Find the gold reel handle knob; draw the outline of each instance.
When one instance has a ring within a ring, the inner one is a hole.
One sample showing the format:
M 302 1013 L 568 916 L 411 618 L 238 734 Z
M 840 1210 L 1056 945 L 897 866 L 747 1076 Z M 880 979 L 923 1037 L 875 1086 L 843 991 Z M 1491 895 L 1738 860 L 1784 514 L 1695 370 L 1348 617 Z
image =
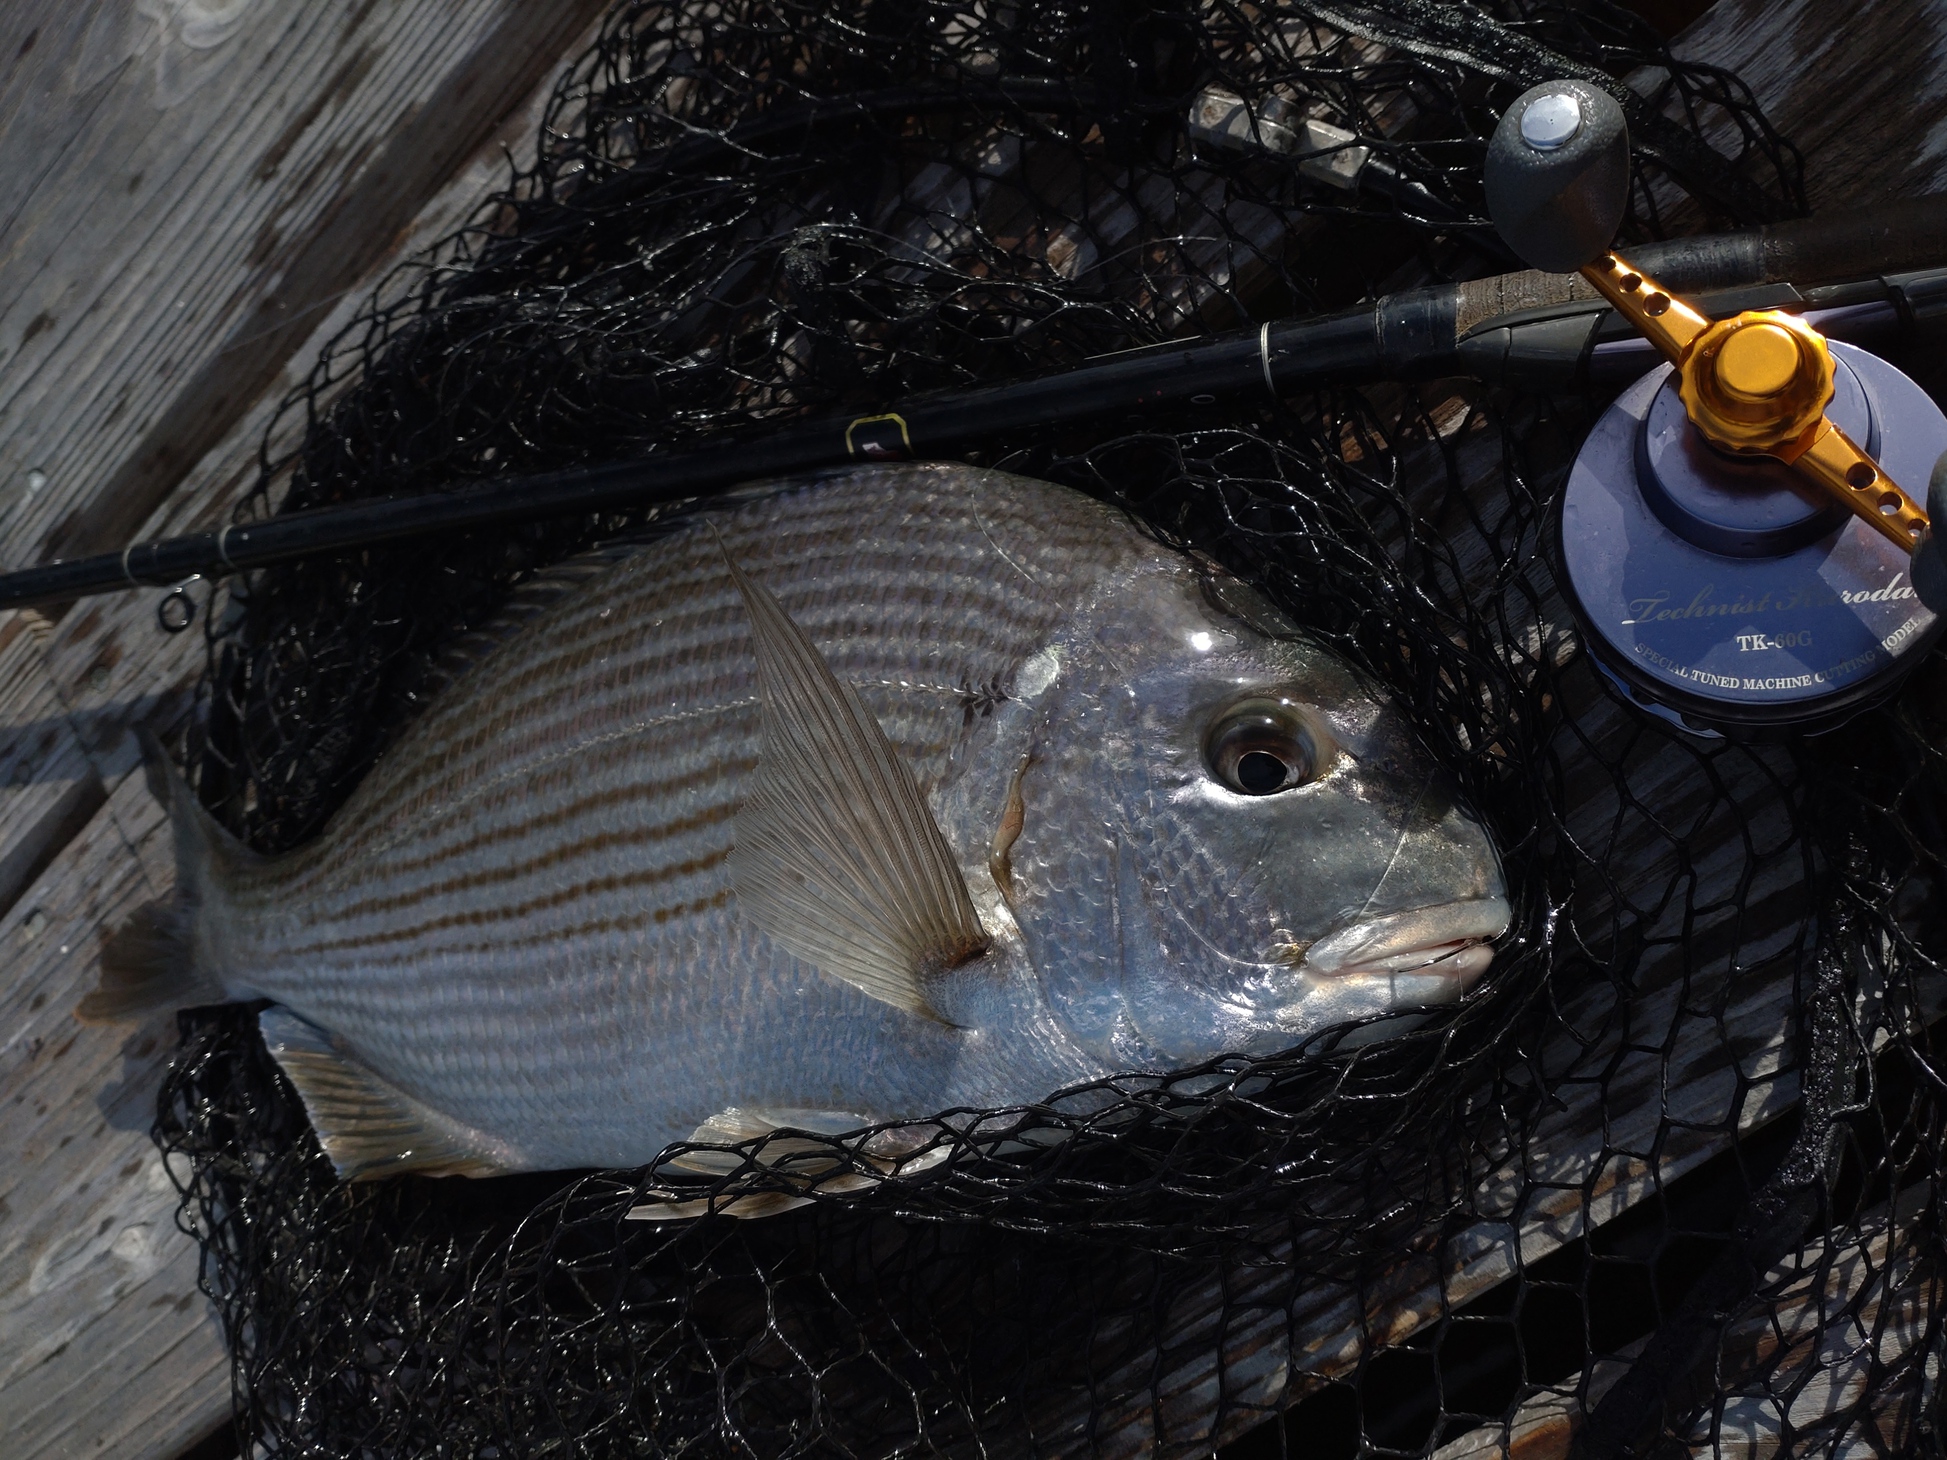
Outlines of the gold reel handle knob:
M 1767 455 L 1786 463 L 1909 554 L 1930 537 L 1928 513 L 1825 414 L 1833 395 L 1833 365 L 1826 339 L 1801 318 L 1775 311 L 1747 311 L 1729 320 L 1712 321 L 1632 266 L 1618 253 L 1608 252 L 1579 272 L 1679 370 L 1680 394 L 1692 425 L 1716 448 L 1738 455 Z

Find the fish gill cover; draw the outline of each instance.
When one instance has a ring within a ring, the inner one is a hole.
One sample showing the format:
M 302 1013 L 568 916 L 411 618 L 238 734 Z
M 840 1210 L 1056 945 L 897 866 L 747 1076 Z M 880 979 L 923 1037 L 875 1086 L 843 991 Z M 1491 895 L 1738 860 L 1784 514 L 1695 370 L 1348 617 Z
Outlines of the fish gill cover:
M 810 1143 L 792 1179 L 741 1161 L 721 1195 L 814 1182 L 811 1205 L 768 1220 L 627 1221 L 667 1171 L 339 1184 L 244 1009 L 189 1011 L 158 1121 L 231 1348 L 245 1453 L 284 1456 L 1122 1454 L 1425 1453 L 1565 1394 L 1592 1455 L 1651 1440 L 1931 1446 L 1941 1335 L 1940 855 L 1947 679 L 1937 658 L 1852 737 L 1749 747 L 1682 737 L 1618 697 L 1579 651 L 1555 580 L 1550 510 L 1594 403 L 1443 382 L 1232 405 L 982 443 L 974 460 L 1094 492 L 1233 567 L 1395 693 L 1503 849 L 1516 922 L 1483 986 L 1416 1030 L 1149 1079 L 939 1130 L 947 1160 L 882 1181 L 856 1142 Z M 1484 140 L 1514 94 L 1561 73 L 1627 78 L 1638 152 L 1626 239 L 1802 212 L 1797 160 L 1734 76 L 1675 60 L 1646 25 L 1609 3 L 1060 4 L 1041 0 L 691 0 L 620 6 L 554 95 L 535 162 L 473 224 L 391 281 L 287 405 L 306 426 L 294 457 L 268 461 L 245 516 L 636 456 L 825 408 L 882 409 L 912 392 L 1002 378 L 1156 341 L 1357 302 L 1393 287 L 1500 271 L 1479 195 Z M 443 681 L 445 656 L 528 576 L 594 542 L 653 526 L 639 515 L 470 532 L 252 573 L 210 617 L 210 662 L 189 761 L 203 802 L 253 846 L 279 852 L 311 836 Z M 1386 196 L 1336 186 L 1306 119 L 1349 131 L 1395 180 Z

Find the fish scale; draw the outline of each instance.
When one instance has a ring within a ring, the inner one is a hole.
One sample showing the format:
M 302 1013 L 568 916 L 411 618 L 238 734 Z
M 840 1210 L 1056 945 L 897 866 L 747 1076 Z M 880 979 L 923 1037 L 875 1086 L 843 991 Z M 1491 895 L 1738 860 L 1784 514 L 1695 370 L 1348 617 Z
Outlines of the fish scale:
M 811 1076 L 818 1100 L 728 1088 L 682 1046 L 705 1031 L 726 1057 L 776 1039 L 775 1020 L 755 1018 L 723 1048 L 736 1006 L 803 1005 L 813 1017 L 888 1021 L 845 985 L 825 987 L 738 929 L 726 872 L 739 782 L 757 762 L 757 703 L 747 621 L 722 561 L 725 553 L 772 587 L 846 680 L 858 688 L 924 784 L 939 784 L 967 724 L 961 697 L 975 685 L 1003 683 L 1046 636 L 1064 606 L 996 580 L 1022 581 L 976 530 L 955 543 L 939 542 L 973 515 L 967 486 L 949 478 L 933 489 L 885 497 L 874 480 L 820 488 L 784 531 L 761 503 L 617 566 L 604 594 L 566 605 L 464 676 L 370 775 L 309 853 L 270 866 L 235 891 L 237 921 L 272 926 L 278 909 L 302 902 L 309 910 L 302 932 L 239 950 L 239 980 L 333 1032 L 373 1070 L 421 1100 L 479 1127 L 534 1126 L 533 1113 L 469 1054 L 430 1069 L 408 1031 L 434 1018 L 445 1049 L 487 1052 L 514 1024 L 528 1039 L 522 1067 L 557 1091 L 561 1142 L 580 1144 L 614 1104 L 618 1058 L 687 1082 L 696 1095 L 665 1135 L 674 1140 L 728 1104 L 830 1105 L 845 1075 Z M 1045 544 L 1011 556 L 1046 565 L 1049 582 L 1076 583 L 1068 558 L 1127 536 L 1110 515 L 1078 498 L 1068 520 L 1036 523 Z M 565 1016 L 548 981 L 521 977 L 538 957 L 577 987 L 575 1005 L 648 1010 L 663 1036 L 616 1043 L 616 1020 Z M 575 1155 L 589 1163 L 644 1157 L 591 1142 Z M 1019 534 L 1028 527 L 1002 498 L 981 505 Z M 710 979 L 648 972 L 713 967 Z M 894 521 L 868 537 L 860 518 Z M 386 862 L 407 841 L 413 855 Z
M 868 467 L 748 489 L 654 541 L 562 567 L 519 594 L 503 625 L 469 637 L 450 680 L 310 844 L 272 860 L 236 848 L 172 781 L 181 894 L 105 965 L 98 1010 L 115 1004 L 109 981 L 163 947 L 197 991 L 273 1002 L 259 1021 L 341 1171 L 467 1171 L 637 1165 L 697 1131 L 716 1138 L 796 1125 L 828 1130 L 1029 1101 L 1134 1064 L 1165 1068 L 1232 1049 L 1272 1050 L 1295 1041 L 1293 989 L 1320 974 L 1290 966 L 1287 947 L 1338 926 L 1387 876 L 1374 847 L 1413 844 L 1435 901 L 1402 914 L 1473 944 L 1497 931 L 1498 864 L 1480 828 L 1459 813 L 1418 825 L 1411 809 L 1430 768 L 1402 722 L 1347 665 L 1309 641 L 1269 637 L 1216 599 L 1262 601 L 1214 569 L 1155 544 L 1115 510 L 1049 484 L 958 465 Z M 1205 744 L 1241 694 L 1281 693 L 1340 747 L 1331 775 L 1260 799 L 1215 783 Z M 1427 975 L 1427 1002 L 1456 997 L 1472 980 Z M 1398 1005 L 1368 989 L 1351 1014 Z

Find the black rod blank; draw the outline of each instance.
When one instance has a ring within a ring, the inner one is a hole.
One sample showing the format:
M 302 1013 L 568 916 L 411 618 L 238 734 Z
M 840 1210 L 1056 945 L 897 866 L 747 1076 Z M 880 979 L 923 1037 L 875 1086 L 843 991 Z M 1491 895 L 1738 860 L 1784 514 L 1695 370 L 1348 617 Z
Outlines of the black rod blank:
M 167 586 L 430 533 L 604 512 L 692 498 L 739 483 L 854 461 L 945 455 L 983 438 L 1059 427 L 1103 417 L 1140 418 L 1162 409 L 1198 411 L 1254 395 L 1267 401 L 1318 387 L 1463 375 L 1568 389 L 1633 377 L 1652 362 L 1636 356 L 1600 301 L 1565 298 L 1473 319 L 1483 288 L 1477 283 L 1409 290 L 1352 310 L 1104 355 L 1061 371 L 909 399 L 892 412 L 815 416 L 757 436 L 745 434 L 590 468 L 495 481 L 446 492 L 301 511 L 0 575 L 0 609 L 52 604 L 133 586 Z M 1814 222 L 1638 248 L 1631 255 L 1674 289 L 1716 288 L 1696 302 L 1720 317 L 1751 306 L 1808 309 L 1826 332 L 1867 345 L 1947 318 L 1947 267 L 1886 277 L 1924 252 L 1936 262 L 1947 227 L 1947 196 L 1834 223 Z M 1847 262 L 1870 278 L 1820 289 L 1776 283 L 1778 269 L 1828 276 Z M 1499 297 L 1517 302 L 1562 286 L 1547 276 L 1513 276 Z

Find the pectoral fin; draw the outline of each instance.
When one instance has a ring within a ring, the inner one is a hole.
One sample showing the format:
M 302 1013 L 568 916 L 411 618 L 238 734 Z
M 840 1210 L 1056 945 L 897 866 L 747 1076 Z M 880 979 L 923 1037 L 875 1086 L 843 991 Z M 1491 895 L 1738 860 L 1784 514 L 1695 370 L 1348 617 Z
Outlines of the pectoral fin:
M 923 991 L 923 978 L 976 957 L 988 946 L 962 874 L 912 775 L 854 690 L 836 677 L 817 648 L 770 593 L 749 578 L 725 557 L 750 616 L 759 668 L 763 745 L 752 792 L 739 814 L 730 869 L 742 913 L 795 956 L 895 1007 L 937 1018 Z
M 357 1180 L 399 1174 L 491 1176 L 518 1169 L 511 1152 L 494 1149 L 495 1144 L 395 1089 L 348 1057 L 326 1033 L 284 1008 L 272 1007 L 258 1014 L 259 1028 L 268 1049 L 301 1098 L 321 1144 L 343 1180 Z

